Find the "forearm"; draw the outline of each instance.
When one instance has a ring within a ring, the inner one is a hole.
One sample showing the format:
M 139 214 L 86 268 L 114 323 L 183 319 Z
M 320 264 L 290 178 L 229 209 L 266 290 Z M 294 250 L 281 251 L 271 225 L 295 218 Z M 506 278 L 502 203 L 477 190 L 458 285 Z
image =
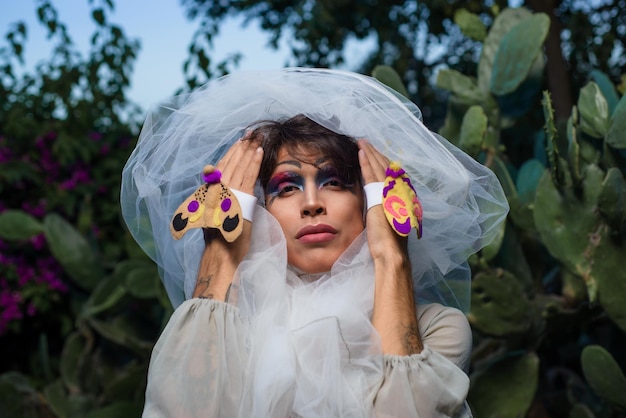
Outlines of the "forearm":
M 417 319 L 412 286 L 410 262 L 406 255 L 392 255 L 374 259 L 375 271 L 375 285 L 374 308 L 372 323 L 381 336 L 382 349 L 384 354 L 409 355 L 420 353 L 423 348 Z
M 208 244 L 205 248 L 201 261 L 195 288 L 194 287 L 193 298 L 202 298 L 213 299 L 221 301 L 227 301 L 234 276 L 238 263 L 232 259 L 231 254 L 223 249 L 224 243 L 214 243 Z

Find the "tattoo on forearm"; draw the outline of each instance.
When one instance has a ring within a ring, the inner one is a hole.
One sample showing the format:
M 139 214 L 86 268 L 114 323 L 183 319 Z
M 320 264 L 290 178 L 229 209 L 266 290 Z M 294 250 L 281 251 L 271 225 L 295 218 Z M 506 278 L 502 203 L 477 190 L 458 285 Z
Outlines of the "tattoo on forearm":
M 417 323 L 414 323 L 407 327 L 407 330 L 404 336 L 404 344 L 405 348 L 409 354 L 416 354 L 422 352 L 423 346 L 421 340 Z
M 211 293 L 205 293 L 208 289 L 211 281 L 214 277 L 211 275 L 209 275 L 203 278 L 202 277 L 197 280 L 195 289 L 198 294 L 199 292 L 199 298 L 208 299 L 213 299 L 214 297 L 215 296 Z

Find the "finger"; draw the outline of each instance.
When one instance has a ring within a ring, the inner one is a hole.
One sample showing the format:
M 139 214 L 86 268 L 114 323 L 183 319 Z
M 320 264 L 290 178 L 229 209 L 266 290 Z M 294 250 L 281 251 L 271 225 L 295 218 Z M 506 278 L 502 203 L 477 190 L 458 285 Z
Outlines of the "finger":
M 389 165 L 390 160 L 373 145 L 367 141 L 366 145 L 368 150 L 370 154 L 370 158 L 374 159 L 379 167 L 385 170 Z
M 258 178 L 263 157 L 263 150 L 260 146 L 256 146 L 253 151 L 253 153 L 246 153 L 247 158 L 242 163 L 240 173 L 234 183 L 239 185 L 234 187 L 238 190 L 250 194 L 254 194 L 254 187 Z
M 216 164 L 216 168 L 223 174 L 227 167 L 232 164 L 232 160 L 238 160 L 238 156 L 241 152 L 241 148 L 242 142 L 239 138 L 228 150 L 221 160 Z
M 258 176 L 262 159 L 262 150 L 256 142 L 246 140 L 242 144 L 240 153 L 237 156 L 239 160 L 231 159 L 223 174 L 224 181 L 228 181 L 229 186 L 238 190 L 248 193 L 253 191 L 254 185 Z
M 376 150 L 376 148 L 368 142 L 364 140 L 360 140 L 358 143 L 362 157 L 367 167 L 362 167 L 362 172 L 366 183 L 384 181 L 386 168 L 388 167 L 389 161 L 386 157 Z
M 361 169 L 361 173 L 363 177 L 364 183 L 367 184 L 378 181 L 377 179 L 368 157 L 367 153 L 361 148 L 358 152 L 358 156 L 359 162 Z

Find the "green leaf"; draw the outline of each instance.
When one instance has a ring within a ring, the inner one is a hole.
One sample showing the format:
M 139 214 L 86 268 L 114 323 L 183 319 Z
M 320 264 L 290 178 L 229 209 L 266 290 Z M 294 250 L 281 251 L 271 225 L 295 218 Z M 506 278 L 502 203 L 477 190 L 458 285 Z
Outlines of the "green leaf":
M 542 104 L 544 112 L 545 121 L 546 141 L 548 160 L 550 164 L 550 169 L 554 183 L 561 188 L 565 183 L 564 175 L 565 175 L 562 161 L 560 155 L 557 140 L 557 132 L 554 121 L 554 111 L 552 105 L 551 97 L 549 91 L 544 91 L 543 95 Z
M 613 114 L 614 111 L 619 101 L 619 97 L 614 85 L 606 74 L 598 70 L 591 70 L 591 77 L 598 86 L 602 92 L 608 103 L 609 115 Z
M 464 9 L 458 9 L 454 16 L 454 21 L 465 35 L 477 41 L 483 41 L 487 36 L 486 28 L 479 16 Z
M 54 382 L 46 386 L 44 390 L 44 395 L 48 404 L 57 417 L 64 418 L 69 416 L 69 404 L 67 396 L 62 380 L 59 379 Z
M 550 20 L 546 14 L 537 13 L 514 26 L 502 39 L 495 56 L 493 66 L 490 85 L 490 91 L 496 95 L 503 95 L 513 92 L 526 78 L 537 56 L 540 52 L 549 30 Z
M 81 391 L 80 379 L 80 375 L 82 371 L 84 353 L 85 349 L 85 343 L 84 339 L 80 333 L 74 332 L 67 337 L 60 359 L 60 368 L 61 376 L 66 387 L 73 393 L 77 393 Z
M 591 345 L 584 348 L 581 355 L 581 363 L 584 376 L 593 390 L 597 395 L 622 408 L 626 408 L 626 379 L 618 364 L 609 352 L 600 346 L 596 345 Z
M 4 418 L 22 418 L 26 416 L 36 417 L 40 407 L 38 399 L 39 395 L 26 376 L 16 372 L 8 372 L 0 375 L 0 415 Z
M 521 166 L 516 179 L 516 186 L 520 200 L 524 204 L 529 204 L 534 202 L 536 190 L 540 180 L 544 175 L 546 168 L 539 160 L 535 159 L 528 160 Z
M 63 267 L 70 277 L 81 287 L 87 290 L 92 290 L 97 284 L 102 276 L 101 266 L 98 262 L 98 258 L 85 239 L 75 228 L 61 217 L 55 214 L 49 214 L 44 220 L 45 235 L 50 247 L 51 252 Z
M 523 287 L 519 280 L 511 274 L 503 270 L 478 273 L 471 282 L 472 301 L 471 310 L 468 315 L 468 319 L 472 327 L 487 335 L 500 337 L 520 335 L 528 331 L 531 325 L 531 314 L 530 305 L 525 295 Z
M 124 283 L 124 279 L 114 275 L 99 282 L 87 301 L 83 306 L 81 316 L 85 318 L 96 315 L 116 305 L 127 293 Z
M 565 177 L 565 187 L 560 190 L 556 188 L 548 173 L 544 174 L 537 187 L 533 214 L 538 232 L 544 244 L 550 253 L 564 264 L 570 270 L 584 279 L 588 287 L 590 299 L 594 302 L 597 292 L 597 277 L 591 274 L 591 266 L 593 259 L 589 255 L 596 243 L 592 233 L 599 230 L 601 219 L 596 214 L 598 197 L 605 174 L 596 165 L 587 165 L 583 173 L 582 190 L 580 194 L 574 192 L 568 172 Z
M 105 23 L 105 18 L 104 11 L 101 9 L 95 9 L 92 13 L 93 20 L 94 19 L 97 23 L 98 25 L 103 26 Z
M 586 405 L 581 403 L 578 403 L 573 406 L 571 410 L 568 418 L 595 418 L 595 416 L 592 412 Z
M 401 78 L 398 74 L 392 67 L 384 65 L 377 65 L 372 72 L 372 76 L 384 84 L 393 89 L 404 96 L 408 98 L 409 96 L 407 91 Z
M 43 224 L 32 216 L 20 210 L 6 210 L 0 214 L 0 238 L 1 238 L 11 241 L 17 241 L 26 240 L 43 232 Z
M 567 155 L 568 164 L 572 178 L 575 184 L 579 185 L 582 179 L 581 170 L 581 148 L 579 144 L 577 135 L 578 127 L 577 122 L 578 120 L 577 109 L 574 105 L 572 112 L 572 114 L 567 121 L 566 131 L 568 142 L 568 157 Z
M 88 319 L 89 324 L 101 335 L 105 338 L 111 341 L 128 348 L 143 356 L 149 355 L 155 341 L 143 340 L 137 336 L 140 330 L 130 319 L 123 316 L 119 316 L 110 321 L 101 321 L 92 317 Z
M 149 298 L 157 297 L 158 293 L 158 288 L 160 281 L 157 270 L 153 265 L 151 267 L 133 270 L 128 275 L 126 281 L 126 286 L 131 294 L 136 297 L 144 299 Z
M 619 230 L 624 222 L 624 217 L 626 213 L 626 184 L 620 170 L 614 167 L 608 169 L 607 174 L 602 184 L 602 188 L 598 200 L 598 209 L 601 215 L 606 219 L 608 224 L 612 227 Z
M 500 250 L 506 232 L 507 226 L 507 222 L 501 222 L 498 227 L 498 231 L 491 242 L 481 250 L 481 256 L 486 260 L 491 260 L 497 255 Z
M 618 149 L 626 149 L 626 94 L 620 100 L 617 105 L 610 120 L 609 127 L 606 136 L 606 143 L 612 147 Z
M 590 235 L 589 239 L 590 243 L 587 255 L 592 261 L 589 275 L 590 279 L 597 284 L 597 291 L 598 299 L 600 303 L 607 315 L 622 331 L 626 332 L 626 305 L 623 303 L 626 299 L 626 269 L 620 267 L 624 259 L 625 250 L 623 245 L 619 246 L 614 243 L 610 236 L 610 232 L 606 226 L 604 228 L 600 228 Z
M 608 104 L 606 99 L 600 90 L 597 84 L 593 82 L 590 82 L 581 89 L 577 105 L 578 107 L 580 122 L 580 127 L 583 132 L 595 138 L 603 138 L 607 133 L 609 125 L 609 115 Z
M 482 92 L 488 93 L 493 70 L 493 62 L 502 38 L 516 25 L 523 20 L 533 15 L 526 8 L 507 8 L 500 12 L 496 17 L 492 26 L 489 31 L 487 36 L 484 42 L 478 66 L 478 86 Z
M 485 133 L 487 129 L 487 118 L 481 106 L 475 105 L 469 108 L 464 117 L 461 126 L 459 147 L 470 155 L 476 158 L 483 148 L 483 144 L 485 137 Z
M 142 415 L 143 405 L 137 403 L 125 402 L 118 402 L 96 410 L 88 414 L 85 418 L 107 418 L 130 417 L 138 417 Z
M 141 363 L 130 363 L 121 370 L 115 369 L 113 375 L 105 379 L 102 383 L 104 387 L 104 394 L 106 398 L 111 401 L 123 401 L 136 399 L 145 393 L 147 368 L 149 363 L 143 362 Z
M 462 74 L 456 70 L 443 69 L 438 72 L 437 76 L 436 85 L 440 88 L 450 91 L 454 94 L 461 100 L 468 104 L 478 104 L 483 100 L 483 95 L 478 88 L 475 81 L 471 78 Z
M 529 353 L 519 357 L 510 357 L 490 365 L 484 372 L 472 377 L 472 385 L 467 399 L 475 416 L 483 418 L 513 418 L 524 417 L 530 407 L 538 385 L 539 359 L 535 353 Z

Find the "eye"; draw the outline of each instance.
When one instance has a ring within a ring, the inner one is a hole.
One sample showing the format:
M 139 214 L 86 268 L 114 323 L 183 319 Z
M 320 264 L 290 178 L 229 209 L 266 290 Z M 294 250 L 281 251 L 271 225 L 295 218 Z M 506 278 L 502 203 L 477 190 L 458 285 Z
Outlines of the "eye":
M 278 189 L 276 194 L 279 196 L 286 196 L 292 194 L 297 191 L 302 189 L 299 186 L 295 184 L 285 183 L 287 184 L 283 184 L 279 185 Z
M 303 183 L 301 177 L 296 174 L 288 172 L 280 173 L 273 177 L 268 184 L 266 193 L 271 196 L 276 197 L 280 197 L 289 196 L 298 191 L 303 189 Z
M 336 169 L 332 168 L 322 168 L 318 174 L 318 186 L 321 190 L 323 188 L 325 189 L 341 191 L 342 190 L 347 190 L 352 188 L 352 184 L 344 178 L 344 176 L 340 175 Z
M 321 185 L 322 187 L 337 188 L 342 189 L 347 188 L 347 186 L 344 181 L 343 182 L 340 178 L 334 177 L 333 177 L 323 181 Z

